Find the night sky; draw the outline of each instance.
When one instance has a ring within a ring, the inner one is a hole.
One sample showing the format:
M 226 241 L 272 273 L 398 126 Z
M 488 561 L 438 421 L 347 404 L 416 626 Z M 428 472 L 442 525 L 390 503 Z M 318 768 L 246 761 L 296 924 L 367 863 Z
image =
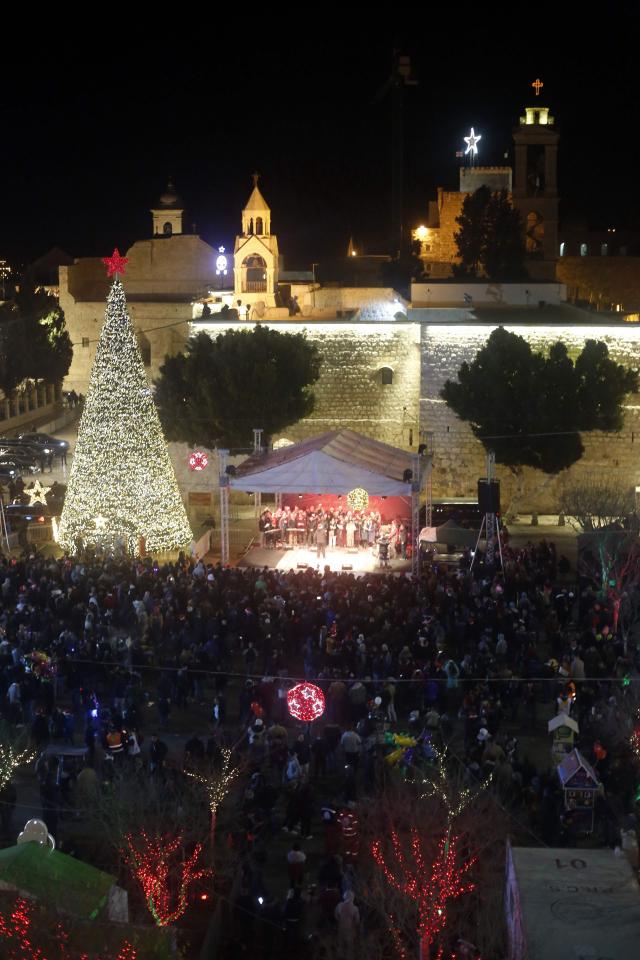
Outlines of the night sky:
M 511 162 L 511 130 L 526 102 L 534 102 L 530 83 L 539 75 L 546 84 L 539 102 L 551 107 L 561 133 L 560 160 L 561 216 L 585 218 L 593 227 L 637 227 L 640 210 L 640 180 L 636 174 L 638 80 L 636 15 L 613 3 L 602 9 L 606 23 L 582 24 L 585 9 L 573 4 L 576 22 L 557 23 L 542 3 L 522 7 L 532 24 L 526 35 L 522 28 L 488 25 L 488 15 L 464 16 L 459 3 L 446 14 L 381 23 L 380 18 L 361 28 L 342 26 L 335 10 L 313 25 L 304 10 L 270 23 L 247 12 L 245 21 L 216 19 L 214 7 L 206 21 L 155 23 L 146 33 L 132 34 L 105 10 L 102 33 L 76 45 L 52 36 L 40 43 L 25 43 L 25 67 L 17 74 L 4 64 L 3 130 L 0 166 L 4 190 L 0 236 L 0 257 L 30 261 L 57 243 L 74 256 L 99 255 L 150 235 L 150 208 L 171 174 L 186 206 L 185 225 L 213 244 L 231 246 L 256 168 L 288 268 L 309 266 L 311 262 L 345 254 L 350 235 L 365 252 L 386 252 L 389 226 L 391 127 L 388 87 L 394 43 L 411 58 L 417 84 L 405 94 L 405 210 L 409 226 L 426 219 L 426 204 L 438 185 L 457 187 L 456 154 L 472 124 L 481 135 L 479 164 Z M 91 47 L 91 57 L 77 51 Z

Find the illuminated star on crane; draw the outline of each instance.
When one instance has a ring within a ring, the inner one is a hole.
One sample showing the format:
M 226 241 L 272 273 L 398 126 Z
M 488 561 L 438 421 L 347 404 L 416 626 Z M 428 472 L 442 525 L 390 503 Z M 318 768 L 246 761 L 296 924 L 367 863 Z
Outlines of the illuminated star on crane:
M 50 492 L 51 488 L 42 486 L 39 480 L 36 480 L 31 487 L 24 491 L 29 497 L 29 507 L 38 503 L 46 506 L 46 495 Z
M 471 154 L 472 157 L 477 156 L 478 151 L 477 144 L 483 135 L 475 135 L 474 128 L 471 126 L 470 135 L 463 138 L 467 145 L 465 155 Z
M 116 247 L 111 257 L 102 258 L 102 262 L 107 266 L 108 277 L 119 273 L 123 275 L 125 266 L 129 261 L 129 259 L 120 255 L 117 247 Z

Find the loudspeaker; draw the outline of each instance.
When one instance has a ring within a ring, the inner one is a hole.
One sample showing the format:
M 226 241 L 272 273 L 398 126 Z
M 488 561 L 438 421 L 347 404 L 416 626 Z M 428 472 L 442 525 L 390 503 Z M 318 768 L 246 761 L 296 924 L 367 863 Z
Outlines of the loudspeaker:
M 491 480 L 490 482 L 485 479 L 479 479 L 477 484 L 478 496 L 478 505 L 482 514 L 500 514 L 500 484 L 498 480 Z

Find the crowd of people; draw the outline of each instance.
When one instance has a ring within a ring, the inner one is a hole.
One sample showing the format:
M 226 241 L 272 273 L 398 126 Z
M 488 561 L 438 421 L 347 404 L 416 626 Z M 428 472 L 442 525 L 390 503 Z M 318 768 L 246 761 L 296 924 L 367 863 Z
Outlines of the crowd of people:
M 326 550 L 364 549 L 375 550 L 382 541 L 389 560 L 399 556 L 406 560 L 410 537 L 410 523 L 407 518 L 397 517 L 385 524 L 379 510 L 372 509 L 351 509 L 347 507 L 325 507 L 320 503 L 310 508 L 285 506 L 274 509 L 265 509 L 260 516 L 259 525 L 262 547 L 273 547 L 282 544 L 317 546 L 319 556 L 326 556 Z
M 311 913 L 324 930 L 337 929 L 344 951 L 367 918 L 367 899 L 358 877 L 357 815 L 363 798 L 379 796 L 389 775 L 394 732 L 404 731 L 417 748 L 396 762 L 403 776 L 447 744 L 467 778 L 480 782 L 490 776 L 497 800 L 545 844 L 575 842 L 580 824 L 567 813 L 550 761 L 546 722 L 557 710 L 568 710 L 580 723 L 580 745 L 606 788 L 595 824 L 606 842 L 618 843 L 621 818 L 633 810 L 634 772 L 607 731 L 628 727 L 625 678 L 633 667 L 628 649 L 615 632 L 616 604 L 591 585 L 560 582 L 555 547 L 545 542 L 520 549 L 504 548 L 504 571 L 486 567 L 478 557 L 471 572 L 467 556 L 456 566 L 430 564 L 417 582 L 408 575 L 333 573 L 329 570 L 228 569 L 181 557 L 177 563 L 27 558 L 0 562 L 0 702 L 5 723 L 28 731 L 41 757 L 37 771 L 45 821 L 58 826 L 57 811 L 73 809 L 76 771 L 46 754 L 50 742 L 86 745 L 89 768 L 98 756 L 127 755 L 154 775 L 171 761 L 183 765 L 166 741 L 177 717 L 197 717 L 200 728 L 181 749 L 199 762 L 215 761 L 221 743 L 235 743 L 244 760 L 240 817 L 230 832 L 243 858 L 238 903 L 243 941 L 255 934 L 255 923 L 280 924 L 292 944 L 304 935 Z M 293 721 L 287 710 L 287 690 L 303 677 L 323 687 L 326 713 L 311 728 Z M 307 533 L 312 519 L 348 538 L 355 513 L 318 510 L 306 517 Z M 280 868 L 265 864 L 265 839 L 280 833 L 295 838 Z M 5 836 L 14 836 L 20 823 L 10 785 L 1 798 Z M 358 539 L 378 518 L 360 513 Z M 298 523 L 294 511 L 271 519 Z

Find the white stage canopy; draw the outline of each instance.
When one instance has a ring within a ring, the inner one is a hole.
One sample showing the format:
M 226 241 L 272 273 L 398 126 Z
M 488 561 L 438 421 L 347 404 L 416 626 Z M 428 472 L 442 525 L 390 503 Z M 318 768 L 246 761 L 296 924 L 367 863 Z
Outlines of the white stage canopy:
M 405 451 L 361 435 L 350 430 L 328 432 L 308 440 L 267 453 L 253 455 L 236 468 L 236 473 L 228 479 L 231 489 L 257 493 L 343 494 L 358 487 L 364 488 L 370 496 L 412 496 L 412 483 L 403 479 L 404 471 L 415 469 L 412 455 Z

